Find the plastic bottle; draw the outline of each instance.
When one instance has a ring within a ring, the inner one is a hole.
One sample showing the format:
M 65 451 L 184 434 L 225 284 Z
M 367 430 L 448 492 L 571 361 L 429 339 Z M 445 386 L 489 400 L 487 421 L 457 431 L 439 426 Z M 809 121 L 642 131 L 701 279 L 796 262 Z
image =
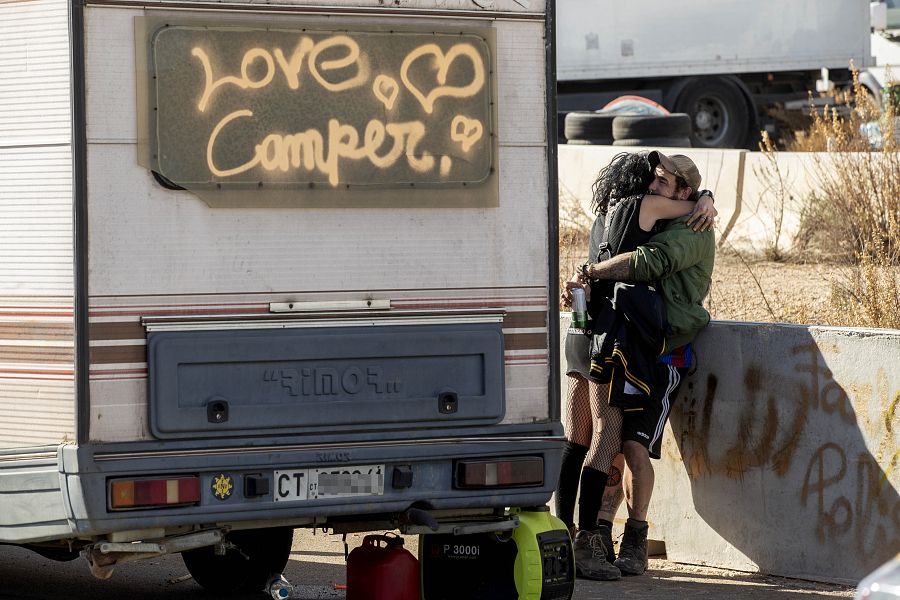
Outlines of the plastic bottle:
M 891 600 L 900 599 L 900 553 L 892 559 L 868 575 L 860 582 L 855 596 L 855 600 Z
M 290 597 L 293 590 L 293 586 L 280 572 L 269 577 L 264 590 L 273 600 L 285 600 Z

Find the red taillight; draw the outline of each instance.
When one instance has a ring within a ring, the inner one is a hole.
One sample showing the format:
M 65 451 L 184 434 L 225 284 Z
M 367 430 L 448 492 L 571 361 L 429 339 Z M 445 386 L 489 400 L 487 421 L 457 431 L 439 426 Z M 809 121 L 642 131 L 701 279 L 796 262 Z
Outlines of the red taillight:
M 114 480 L 110 483 L 110 509 L 118 509 L 160 507 L 197 503 L 200 499 L 200 488 L 199 477 L 174 477 L 173 478 Z
M 456 483 L 458 488 L 472 488 L 530 486 L 542 485 L 544 480 L 543 458 L 539 457 L 519 457 L 493 460 L 466 460 L 457 462 L 456 469 Z

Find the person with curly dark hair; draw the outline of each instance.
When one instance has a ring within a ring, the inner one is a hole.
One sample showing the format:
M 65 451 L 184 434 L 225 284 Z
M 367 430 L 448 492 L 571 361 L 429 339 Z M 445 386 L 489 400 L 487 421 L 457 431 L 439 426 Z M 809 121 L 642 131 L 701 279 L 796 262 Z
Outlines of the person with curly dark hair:
M 556 498 L 556 513 L 572 530 L 576 493 L 579 497 L 579 531 L 575 537 L 577 571 L 581 577 L 606 580 L 620 578 L 620 571 L 613 563 L 611 519 L 598 523 L 597 518 L 613 461 L 622 449 L 622 409 L 609 405 L 609 386 L 592 380 L 591 367 L 590 332 L 569 329 L 566 342 L 569 382 L 567 398 L 566 443 Z M 592 209 L 597 216 L 591 231 L 587 265 L 604 262 L 623 253 L 631 253 L 661 232 L 669 219 L 682 217 L 698 232 L 710 230 L 715 214 L 711 195 L 702 197 L 686 185 L 677 193 L 661 186 L 656 170 L 658 154 L 621 153 L 600 171 L 593 185 Z M 600 299 L 613 297 L 613 281 L 587 278 L 583 270 L 574 275 L 563 292 L 563 303 L 568 305 L 570 288 L 583 285 L 591 301 L 588 312 L 595 313 Z

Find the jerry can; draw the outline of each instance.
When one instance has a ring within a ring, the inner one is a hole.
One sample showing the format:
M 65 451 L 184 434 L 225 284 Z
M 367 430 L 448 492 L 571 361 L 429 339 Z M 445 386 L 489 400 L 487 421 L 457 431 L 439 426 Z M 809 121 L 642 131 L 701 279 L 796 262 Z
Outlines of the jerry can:
M 420 585 L 419 562 L 415 556 L 403 547 L 403 539 L 395 535 L 368 535 L 364 537 L 362 545 L 350 552 L 347 562 L 347 600 L 420 600 Z

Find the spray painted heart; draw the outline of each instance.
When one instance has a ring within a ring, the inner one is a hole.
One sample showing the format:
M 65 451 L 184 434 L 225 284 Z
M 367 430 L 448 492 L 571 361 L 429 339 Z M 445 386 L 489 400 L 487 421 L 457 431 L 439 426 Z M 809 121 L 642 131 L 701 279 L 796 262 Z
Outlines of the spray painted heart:
M 384 75 L 378 75 L 373 82 L 373 92 L 376 98 L 383 103 L 388 110 L 392 109 L 399 93 L 399 85 L 396 80 L 391 77 Z
M 414 50 L 407 55 L 401 66 L 401 79 L 406 87 L 419 101 L 428 115 L 433 112 L 435 101 L 442 97 L 468 98 L 474 95 L 485 85 L 485 68 L 481 57 L 475 47 L 466 43 L 460 43 L 455 45 L 445 54 L 437 44 L 426 44 Z M 433 67 L 437 69 L 436 78 L 437 86 L 426 93 L 413 84 L 409 78 L 409 69 L 417 60 L 426 56 L 434 56 Z M 471 82 L 463 86 L 446 85 L 451 67 L 458 58 L 465 58 L 472 62 L 473 70 L 473 76 Z
M 451 121 L 451 139 L 461 144 L 463 151 L 467 152 L 483 135 L 483 125 L 478 119 L 471 119 L 462 115 L 458 115 Z

